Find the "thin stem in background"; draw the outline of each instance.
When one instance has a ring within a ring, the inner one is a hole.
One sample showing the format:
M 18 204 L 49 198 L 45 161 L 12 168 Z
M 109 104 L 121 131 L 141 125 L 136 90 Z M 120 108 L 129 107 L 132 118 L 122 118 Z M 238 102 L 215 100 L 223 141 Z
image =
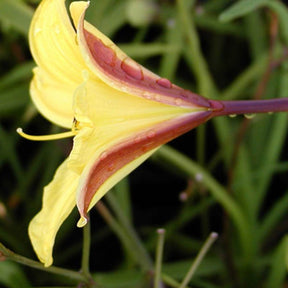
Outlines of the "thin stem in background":
M 165 236 L 165 230 L 163 229 L 159 229 L 157 230 L 158 238 L 156 250 L 155 272 L 154 275 L 154 288 L 161 288 L 161 273 L 162 267 L 163 255 Z
M 202 167 L 181 153 L 170 147 L 165 145 L 159 149 L 155 152 L 151 159 L 155 161 L 166 161 L 166 163 L 171 163 L 182 171 L 187 175 L 195 179 L 195 175 L 202 175 L 202 183 L 206 186 L 209 191 L 214 197 L 223 207 L 228 212 L 230 216 L 233 220 L 238 231 L 241 241 L 243 252 L 243 257 L 245 262 L 248 263 L 251 255 L 250 250 L 251 249 L 250 242 L 250 226 L 248 225 L 246 217 L 243 212 L 240 208 L 239 204 L 234 201 L 227 193 L 224 187 L 219 183 Z
M 186 6 L 186 0 L 177 0 L 176 4 L 178 9 L 179 17 L 182 21 L 183 32 L 183 36 L 187 37 L 187 43 L 190 48 L 186 50 L 190 52 L 188 56 L 190 60 L 192 55 L 194 61 L 191 61 L 193 70 L 197 80 L 199 94 L 204 95 L 209 98 L 213 98 L 215 90 L 217 90 L 206 61 L 201 49 L 199 37 L 194 23 L 192 18 L 190 14 L 189 15 L 190 10 Z M 191 1 L 188 3 L 193 5 L 195 1 Z
M 185 288 L 188 284 L 192 278 L 195 273 L 196 270 L 199 266 L 205 256 L 209 250 L 211 246 L 216 240 L 218 238 L 218 234 L 214 232 L 212 232 L 209 236 L 205 242 L 203 246 L 199 252 L 195 260 L 191 266 L 184 279 L 179 288 Z
M 87 278 L 91 278 L 89 264 L 90 254 L 91 236 L 90 225 L 90 221 L 88 221 L 86 225 L 83 228 L 83 247 L 82 254 L 81 271 L 83 275 Z

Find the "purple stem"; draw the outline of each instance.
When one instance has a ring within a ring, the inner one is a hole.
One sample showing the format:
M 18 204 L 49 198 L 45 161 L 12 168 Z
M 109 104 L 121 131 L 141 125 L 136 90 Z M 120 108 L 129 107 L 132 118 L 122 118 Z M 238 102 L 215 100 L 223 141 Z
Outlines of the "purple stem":
M 218 116 L 238 114 L 253 114 L 257 113 L 280 112 L 288 112 L 288 98 L 275 98 L 277 99 L 257 100 L 246 100 L 226 101 L 208 100 L 211 104 L 212 109 L 216 109 L 213 112 L 213 117 Z

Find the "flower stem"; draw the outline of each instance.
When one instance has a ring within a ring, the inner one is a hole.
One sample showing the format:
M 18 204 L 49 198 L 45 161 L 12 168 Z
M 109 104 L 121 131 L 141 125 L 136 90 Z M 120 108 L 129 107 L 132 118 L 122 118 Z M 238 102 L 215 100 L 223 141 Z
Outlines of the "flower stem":
M 87 278 L 91 278 L 91 276 L 89 270 L 89 263 L 90 249 L 91 239 L 90 226 L 90 222 L 89 220 L 85 226 L 84 225 L 83 232 L 83 248 L 82 255 L 81 270 L 82 274 Z
M 218 116 L 238 114 L 253 114 L 258 113 L 281 112 L 288 112 L 288 98 L 276 98 L 278 99 L 255 100 L 249 100 L 227 101 L 218 101 L 210 100 L 210 102 L 215 111 L 213 111 L 213 116 Z
M 192 278 L 196 270 L 199 266 L 201 262 L 207 253 L 212 244 L 213 244 L 218 237 L 218 234 L 214 232 L 212 232 L 209 236 L 205 242 L 203 246 L 199 252 L 195 260 L 191 266 L 183 281 L 179 287 L 180 288 L 185 288 L 188 284 Z
M 38 262 L 17 254 L 13 252 L 7 248 L 1 243 L 0 244 L 0 250 L 1 260 L 4 259 L 10 260 L 18 263 L 24 265 L 40 270 L 47 272 L 56 274 L 64 276 L 75 280 L 79 282 L 86 283 L 88 282 L 88 280 L 85 276 L 78 272 L 53 266 L 48 267 L 44 267 L 43 263 Z
M 229 214 L 233 220 L 238 230 L 241 241 L 245 261 L 249 262 L 251 255 L 251 250 L 250 235 L 251 231 L 245 214 L 237 202 L 230 196 L 222 185 L 218 182 L 202 167 L 181 153 L 170 147 L 165 145 L 158 149 L 157 151 L 151 159 L 157 160 L 162 162 L 165 161 L 171 163 L 177 167 L 187 175 L 193 178 L 197 174 L 202 176 L 202 182 L 204 186 L 206 186 L 214 197 L 223 207 Z
M 159 229 L 157 230 L 158 238 L 156 253 L 155 274 L 154 281 L 154 288 L 160 288 L 161 282 L 161 276 L 163 253 L 165 237 L 165 230 L 163 229 Z

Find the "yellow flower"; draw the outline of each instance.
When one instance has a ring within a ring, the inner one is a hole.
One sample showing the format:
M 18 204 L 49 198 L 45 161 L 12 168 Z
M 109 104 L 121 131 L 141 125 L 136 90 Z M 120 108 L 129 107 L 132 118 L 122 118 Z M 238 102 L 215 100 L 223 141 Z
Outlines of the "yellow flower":
M 75 135 L 73 148 L 70 155 L 58 169 L 51 183 L 44 188 L 43 204 L 42 209 L 29 224 L 29 235 L 35 251 L 40 260 L 47 266 L 53 263 L 52 252 L 56 233 L 73 208 L 77 205 L 81 217 L 77 225 L 81 227 L 87 223 L 87 213 L 107 191 L 145 160 L 161 145 L 199 125 L 209 119 L 213 111 L 210 101 L 189 91 L 185 90 L 154 74 L 132 60 L 104 35 L 83 19 L 89 2 L 74 2 L 69 6 L 73 25 L 66 10 L 64 0 L 43 0 L 36 11 L 32 21 L 29 37 L 31 50 L 37 66 L 34 70 L 34 77 L 31 83 L 31 96 L 38 110 L 48 119 L 58 125 L 71 130 L 60 135 L 42 136 L 30 136 L 18 131 L 22 136 L 33 140 L 48 140 Z

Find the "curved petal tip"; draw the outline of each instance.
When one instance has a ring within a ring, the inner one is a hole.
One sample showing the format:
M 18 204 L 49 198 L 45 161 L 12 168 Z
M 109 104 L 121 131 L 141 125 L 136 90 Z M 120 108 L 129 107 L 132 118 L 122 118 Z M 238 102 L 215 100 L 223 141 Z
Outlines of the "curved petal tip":
M 82 216 L 81 217 L 77 223 L 77 227 L 81 228 L 85 226 L 86 225 L 88 221 L 86 217 Z

